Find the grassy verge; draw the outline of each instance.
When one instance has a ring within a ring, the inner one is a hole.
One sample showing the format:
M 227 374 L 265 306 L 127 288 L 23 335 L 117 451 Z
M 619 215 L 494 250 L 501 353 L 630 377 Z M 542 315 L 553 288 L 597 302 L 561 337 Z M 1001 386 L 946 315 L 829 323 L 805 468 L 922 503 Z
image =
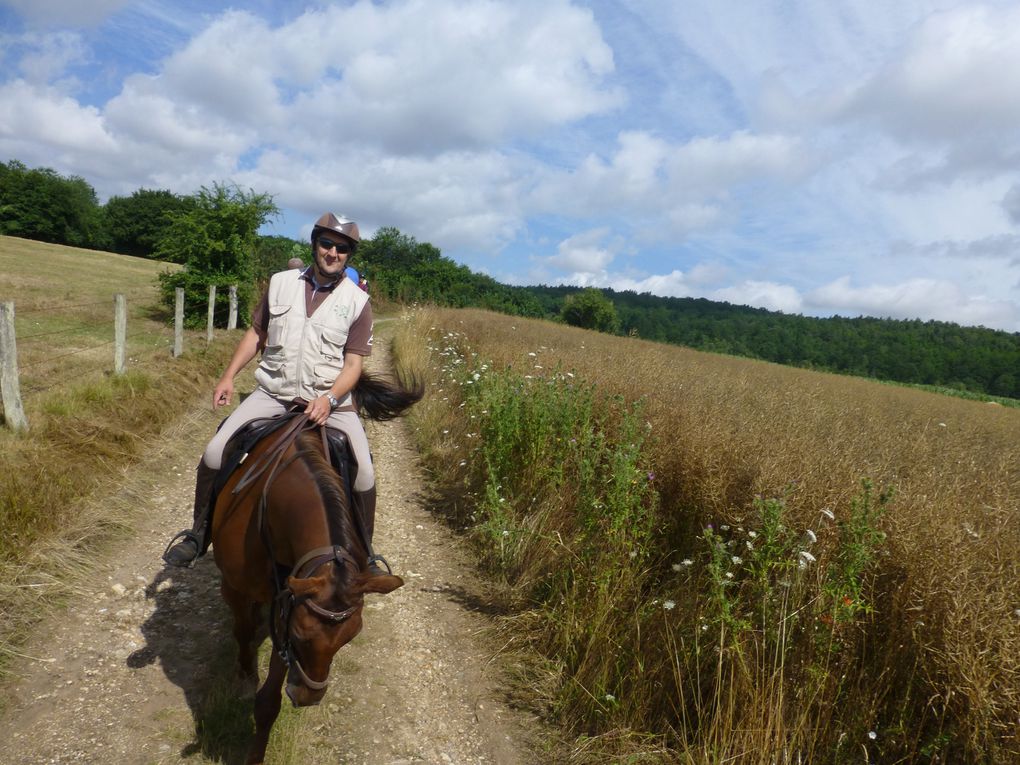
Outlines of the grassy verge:
M 418 435 L 453 521 L 470 532 L 488 568 L 504 581 L 518 614 L 506 622 L 509 634 L 545 658 L 547 705 L 578 734 L 577 761 L 1010 763 L 1019 758 L 1020 671 L 1015 584 L 1020 565 L 1020 476 L 1016 469 L 1016 411 L 860 381 L 669 348 L 471 311 L 409 315 L 403 324 L 405 359 L 430 375 L 430 398 L 414 411 Z
M 30 429 L 22 433 L 0 430 L 0 585 L 0 610 L 6 615 L 0 631 L 0 670 L 31 624 L 42 615 L 60 607 L 74 582 L 89 569 L 91 558 L 130 528 L 131 519 L 118 514 L 82 515 L 81 508 L 89 496 L 119 479 L 123 470 L 138 461 L 161 431 L 195 406 L 198 397 L 208 393 L 225 363 L 237 338 L 225 336 L 207 348 L 173 359 L 168 355 L 122 375 L 68 383 L 32 399 Z

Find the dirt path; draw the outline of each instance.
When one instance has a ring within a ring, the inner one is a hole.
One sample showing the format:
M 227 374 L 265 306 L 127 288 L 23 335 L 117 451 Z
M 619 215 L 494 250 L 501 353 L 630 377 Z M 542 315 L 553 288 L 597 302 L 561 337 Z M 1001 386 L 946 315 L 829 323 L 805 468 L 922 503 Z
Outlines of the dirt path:
M 230 681 L 234 651 L 227 612 L 218 594 L 218 573 L 210 554 L 192 570 L 164 569 L 159 558 L 167 539 L 189 520 L 195 458 L 220 417 L 199 409 L 181 421 L 159 452 L 125 476 L 124 484 L 106 500 L 139 508 L 136 535 L 116 548 L 64 612 L 44 622 L 5 691 L 9 700 L 0 727 L 0 765 L 59 763 L 235 763 L 243 749 L 247 720 L 229 721 L 248 708 L 238 704 Z M 291 730 L 289 750 L 276 761 L 397 765 L 432 763 L 520 765 L 549 761 L 536 720 L 509 706 L 496 678 L 498 663 L 488 637 L 484 588 L 476 581 L 461 543 L 423 507 L 421 474 L 403 422 L 369 426 L 380 492 L 377 546 L 407 583 L 388 596 L 373 596 L 366 609 L 364 631 L 334 660 L 331 688 L 320 707 L 284 712 L 277 728 Z M 234 739 L 222 740 L 222 730 L 235 731 Z

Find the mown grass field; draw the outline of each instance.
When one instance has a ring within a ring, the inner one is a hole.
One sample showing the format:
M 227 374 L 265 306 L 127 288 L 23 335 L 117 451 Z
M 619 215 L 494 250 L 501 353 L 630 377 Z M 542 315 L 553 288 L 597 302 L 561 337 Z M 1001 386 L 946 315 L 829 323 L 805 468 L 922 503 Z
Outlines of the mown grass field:
M 464 310 L 420 311 L 406 316 L 398 349 L 406 360 L 429 374 L 431 395 L 415 416 L 421 446 L 443 491 L 437 502 L 477 543 L 491 571 L 504 579 L 515 616 L 505 621 L 509 641 L 545 656 L 544 702 L 579 735 L 577 761 L 748 763 L 1015 763 L 1020 756 L 1020 410 L 911 389 L 598 334 L 549 323 Z
M 224 331 L 208 346 L 204 333 L 186 333 L 184 356 L 172 359 L 173 330 L 156 300 L 155 276 L 169 266 L 157 262 L 0 236 L 0 301 L 14 302 L 20 389 L 29 429 L 21 433 L 0 427 L 0 611 L 5 616 L 0 631 L 0 667 L 32 621 L 61 603 L 72 580 L 88 566 L 88 557 L 127 529 L 130 518 L 79 518 L 81 500 L 112 482 L 143 453 L 147 443 L 210 391 L 237 340 Z M 128 308 L 126 368 L 124 375 L 114 376 L 114 293 L 126 295 Z
M 166 310 L 157 305 L 156 274 L 178 266 L 143 259 L 0 236 L 0 301 L 14 303 L 22 391 L 29 407 L 34 394 L 48 391 L 70 379 L 100 379 L 113 367 L 114 342 L 114 294 L 125 294 L 128 311 L 128 358 L 141 363 L 172 349 L 173 333 Z

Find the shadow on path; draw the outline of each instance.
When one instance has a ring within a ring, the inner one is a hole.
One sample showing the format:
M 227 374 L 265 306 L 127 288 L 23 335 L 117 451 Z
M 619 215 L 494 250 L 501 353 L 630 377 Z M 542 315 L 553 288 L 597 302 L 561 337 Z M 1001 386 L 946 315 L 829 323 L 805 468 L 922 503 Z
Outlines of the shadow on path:
M 251 692 L 243 689 L 237 678 L 237 657 L 230 612 L 219 593 L 220 575 L 211 554 L 201 558 L 193 569 L 166 567 L 146 586 L 146 597 L 155 602 L 155 610 L 140 628 L 146 644 L 128 657 L 127 663 L 132 669 L 158 663 L 167 678 L 182 690 L 194 722 L 193 740 L 181 749 L 180 756 L 184 758 L 200 753 L 210 760 L 231 765 L 244 762 L 245 753 L 253 730 Z

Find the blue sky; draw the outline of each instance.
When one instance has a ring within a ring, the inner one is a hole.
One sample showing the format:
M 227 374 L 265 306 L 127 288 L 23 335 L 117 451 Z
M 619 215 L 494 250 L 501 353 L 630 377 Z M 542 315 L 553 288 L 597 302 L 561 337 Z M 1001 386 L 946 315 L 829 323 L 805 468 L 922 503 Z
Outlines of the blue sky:
M 1013 2 L 806 0 L 740 2 L 652 0 L 416 0 L 322 3 L 126 0 L 0 0 L 0 161 L 16 160 L 86 178 L 104 199 L 151 187 L 186 194 L 220 181 L 271 194 L 284 213 L 266 232 L 301 238 L 326 209 L 355 218 L 366 234 L 388 225 L 440 247 L 446 256 L 506 283 L 590 285 L 713 299 L 803 314 L 935 319 L 1020 332 L 1020 4 Z

